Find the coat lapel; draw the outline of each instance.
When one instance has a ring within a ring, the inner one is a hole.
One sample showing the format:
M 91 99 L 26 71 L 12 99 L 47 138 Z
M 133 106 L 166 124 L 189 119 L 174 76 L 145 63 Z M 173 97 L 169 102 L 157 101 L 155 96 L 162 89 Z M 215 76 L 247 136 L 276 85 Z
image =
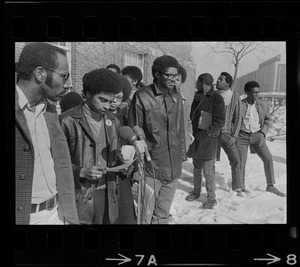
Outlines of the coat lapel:
M 27 123 L 25 116 L 22 110 L 20 109 L 18 99 L 18 94 L 16 90 L 15 92 L 15 113 L 16 121 L 20 127 L 22 129 L 26 139 L 32 144 L 32 142 L 29 129 Z
M 80 124 L 87 135 L 93 142 L 95 142 L 94 137 L 90 128 L 89 124 L 85 118 L 83 110 L 83 107 L 84 103 L 81 105 L 74 109 L 74 113 L 72 115 L 73 118 L 79 121 L 79 125 Z
M 105 129 L 107 134 L 107 141 L 109 145 L 112 145 L 113 141 L 117 138 L 116 132 L 117 134 L 115 127 L 115 123 L 113 122 L 116 122 L 115 118 L 111 113 L 107 112 L 103 117 Z

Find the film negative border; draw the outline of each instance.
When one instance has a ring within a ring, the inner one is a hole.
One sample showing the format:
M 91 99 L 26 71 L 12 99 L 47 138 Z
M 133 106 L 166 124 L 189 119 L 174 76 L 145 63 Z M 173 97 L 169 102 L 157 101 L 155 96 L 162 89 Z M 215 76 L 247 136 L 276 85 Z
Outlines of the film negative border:
M 129 3 L 116 0 L 115 4 L 102 3 L 90 3 L 84 4 L 75 1 L 73 4 L 59 3 L 59 9 L 56 3 L 47 3 L 47 8 L 38 14 L 33 11 L 43 8 L 39 3 L 25 4 L 19 3 L 14 5 L 13 3 L 5 5 L 6 13 L 12 15 L 5 17 L 9 28 L 8 36 L 14 40 L 35 38 L 52 40 L 67 39 L 71 41 L 75 39 L 88 40 L 140 40 L 187 40 L 261 39 L 259 40 L 280 39 L 299 36 L 300 31 L 298 10 L 299 2 L 273 2 L 271 7 L 268 2 L 241 3 L 237 2 L 209 2 L 203 3 L 189 2 L 190 4 L 181 5 L 177 2 L 161 2 L 154 4 L 133 2 Z M 265 9 L 270 6 L 270 10 Z
M 268 2 L 242 3 L 232 1 L 228 2 L 196 3 L 163 2 L 149 3 L 120 2 L 108 3 L 49 3 L 45 4 L 35 3 L 9 3 L 5 5 L 5 46 L 9 56 L 13 56 L 13 48 L 8 46 L 20 41 L 55 41 L 59 40 L 78 41 L 95 41 L 152 40 L 158 41 L 183 40 L 188 41 L 225 40 L 275 40 L 287 42 L 287 52 L 288 66 L 290 68 L 288 85 L 293 88 L 297 87 L 295 78 L 300 64 L 292 55 L 296 50 L 299 58 L 299 43 L 300 27 L 299 2 Z M 299 220 L 295 217 L 298 207 L 292 204 L 294 200 L 289 197 L 288 206 L 288 223 L 284 225 L 212 225 L 130 226 L 77 226 L 63 227 L 14 226 L 13 219 L 7 228 L 12 229 L 13 245 L 13 262 L 17 265 L 39 266 L 40 264 L 53 266 L 70 265 L 84 266 L 149 265 L 209 265 L 258 265 L 273 264 L 296 265 L 299 260 Z M 296 185 L 299 189 L 299 181 L 288 184 L 288 189 L 292 196 L 297 196 Z M 293 165 L 295 159 L 290 158 L 289 177 L 298 172 Z M 297 106 L 297 99 L 291 99 L 290 104 Z M 290 138 L 297 140 L 297 133 L 291 133 Z M 287 126 L 293 128 L 292 121 L 288 119 Z M 13 204 L 13 196 L 8 197 Z M 300 99 L 296 91 L 295 98 Z M 299 145 L 299 141 L 295 141 L 295 145 Z M 12 62 L 6 65 L 12 67 Z M 118 5 L 117 11 L 114 5 Z

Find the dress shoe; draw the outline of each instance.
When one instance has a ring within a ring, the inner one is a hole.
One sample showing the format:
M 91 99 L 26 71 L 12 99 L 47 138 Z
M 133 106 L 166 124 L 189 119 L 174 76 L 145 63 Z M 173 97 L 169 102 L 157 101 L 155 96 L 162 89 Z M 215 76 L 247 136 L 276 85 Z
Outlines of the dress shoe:
M 277 188 L 272 185 L 268 185 L 266 189 L 267 192 L 270 192 L 275 194 L 281 197 L 285 197 L 287 195 L 284 193 L 280 192 Z
M 212 199 L 209 200 L 203 204 L 203 208 L 206 209 L 211 209 L 215 206 L 217 205 L 217 201 Z
M 189 195 L 185 198 L 186 200 L 192 202 L 190 201 L 194 201 L 199 198 L 200 195 L 192 194 L 190 195 Z

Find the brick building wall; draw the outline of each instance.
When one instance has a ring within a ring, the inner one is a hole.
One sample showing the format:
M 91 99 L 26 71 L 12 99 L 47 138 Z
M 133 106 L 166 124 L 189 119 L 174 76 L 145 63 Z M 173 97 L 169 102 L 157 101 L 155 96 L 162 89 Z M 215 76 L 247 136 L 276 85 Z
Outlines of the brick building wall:
M 70 63 L 72 87 L 72 91 L 81 93 L 82 89 L 82 78 L 85 73 L 97 68 L 104 68 L 110 64 L 117 64 L 121 69 L 125 67 L 125 54 L 127 50 L 144 56 L 143 69 L 143 81 L 145 85 L 150 85 L 153 81 L 151 68 L 155 59 L 156 58 L 164 54 L 174 56 L 182 66 L 186 69 L 187 74 L 187 78 L 180 91 L 186 100 L 184 105 L 185 121 L 186 129 L 191 130 L 191 126 L 189 122 L 189 113 L 195 90 L 196 70 L 196 66 L 193 59 L 192 52 L 192 47 L 191 43 L 185 42 L 71 42 L 73 43 L 60 44 L 68 46 L 70 49 Z M 25 44 L 26 43 L 16 43 L 15 61 L 17 62 L 21 51 Z M 189 138 L 187 134 L 187 145 L 189 145 Z
M 80 93 L 82 89 L 82 78 L 85 73 L 97 68 L 104 68 L 110 64 L 117 64 L 122 70 L 125 66 L 125 52 L 128 51 L 143 55 L 144 59 L 143 72 L 143 81 L 146 86 L 153 82 L 153 78 L 151 69 L 154 59 L 164 54 L 174 56 L 187 71 L 187 78 L 181 89 L 182 94 L 186 99 L 184 106 L 185 120 L 186 128 L 191 132 L 191 126 L 189 122 L 189 113 L 195 90 L 196 70 L 196 66 L 192 57 L 192 47 L 190 43 L 175 42 L 169 43 L 171 42 L 77 42 L 71 44 L 71 73 L 73 89 L 72 90 Z M 187 136 L 187 143 L 189 146 L 189 137 Z

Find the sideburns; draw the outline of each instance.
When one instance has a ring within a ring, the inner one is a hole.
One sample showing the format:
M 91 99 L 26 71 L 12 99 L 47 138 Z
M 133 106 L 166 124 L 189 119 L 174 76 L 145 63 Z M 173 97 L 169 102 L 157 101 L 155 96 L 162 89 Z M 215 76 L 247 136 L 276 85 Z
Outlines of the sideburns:
M 45 83 L 48 87 L 52 88 L 53 75 L 52 77 L 53 74 L 49 72 L 51 71 L 46 70 L 47 72 L 47 77 L 45 81 Z

